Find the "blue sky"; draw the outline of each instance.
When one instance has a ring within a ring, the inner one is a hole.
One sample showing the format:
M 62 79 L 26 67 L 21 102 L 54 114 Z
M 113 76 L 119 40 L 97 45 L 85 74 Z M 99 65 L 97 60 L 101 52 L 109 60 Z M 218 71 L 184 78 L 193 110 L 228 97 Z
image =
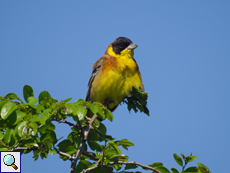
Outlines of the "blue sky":
M 130 161 L 135 161 L 145 164 L 151 164 L 157 161 L 163 162 L 167 168 L 175 167 L 179 168 L 173 158 L 173 153 L 189 155 L 191 152 L 199 158 L 193 163 L 200 162 L 208 166 L 212 173 L 219 172 L 228 172 L 229 168 L 230 118 L 230 20 L 230 1 L 140 1 L 60 1 L 56 0 L 42 1 L 25 1 L 0 1 L 0 48 L 1 72 L 0 95 L 4 95 L 13 92 L 23 98 L 22 89 L 25 84 L 32 86 L 36 97 L 43 90 L 48 90 L 53 98 L 60 100 L 72 97 L 74 101 L 80 98 L 84 99 L 87 91 L 87 84 L 91 74 L 93 63 L 103 55 L 107 47 L 116 37 L 123 36 L 130 38 L 138 47 L 135 51 L 134 57 L 139 65 L 146 91 L 149 95 L 148 104 L 151 116 L 133 112 L 129 113 L 125 105 L 120 106 L 114 113 L 114 122 L 104 121 L 109 134 L 118 139 L 128 139 L 136 145 L 123 152 L 130 157 Z M 59 160 L 58 155 L 50 156 L 44 160 L 33 161 L 32 154 L 22 155 L 22 172 L 69 172 L 71 162 Z M 58 137 L 65 136 L 71 131 L 67 125 L 60 124 L 57 128 Z

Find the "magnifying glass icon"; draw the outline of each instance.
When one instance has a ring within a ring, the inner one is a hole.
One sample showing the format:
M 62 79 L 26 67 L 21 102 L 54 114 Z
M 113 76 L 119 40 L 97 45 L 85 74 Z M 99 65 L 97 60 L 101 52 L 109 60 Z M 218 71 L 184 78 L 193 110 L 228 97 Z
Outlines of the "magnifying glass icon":
M 18 168 L 14 163 L 15 163 L 15 159 L 13 155 L 9 154 L 8 154 L 4 156 L 3 160 L 4 164 L 8 166 L 12 166 L 16 171 Z

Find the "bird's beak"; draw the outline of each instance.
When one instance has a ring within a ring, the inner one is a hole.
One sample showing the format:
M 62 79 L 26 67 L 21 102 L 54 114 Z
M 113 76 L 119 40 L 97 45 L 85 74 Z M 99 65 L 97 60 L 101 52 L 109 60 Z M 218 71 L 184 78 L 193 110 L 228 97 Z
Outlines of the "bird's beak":
M 133 44 L 131 44 L 125 49 L 132 50 L 133 50 L 138 47 L 138 45 L 131 43 Z

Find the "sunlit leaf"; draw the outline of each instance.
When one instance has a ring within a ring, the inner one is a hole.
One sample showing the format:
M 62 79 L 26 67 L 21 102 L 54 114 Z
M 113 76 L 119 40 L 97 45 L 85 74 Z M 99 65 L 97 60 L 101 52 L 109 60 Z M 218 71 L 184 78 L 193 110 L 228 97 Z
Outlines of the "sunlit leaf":
M 183 166 L 183 163 L 181 157 L 175 153 L 173 155 L 176 162 L 181 166 Z
M 38 101 L 35 97 L 31 96 L 32 97 L 28 97 L 27 100 L 28 104 L 31 105 L 36 105 L 34 104 L 38 103 Z
M 28 122 L 24 121 L 20 123 L 19 123 L 17 127 L 18 131 L 18 135 L 21 137 L 24 137 L 27 133 L 27 123 Z
M 16 109 L 17 109 L 18 106 L 14 103 L 8 102 L 6 103 L 2 106 L 1 112 L 1 116 L 3 119 L 7 119 L 8 116 Z
M 87 111 L 86 108 L 80 105 L 75 105 L 74 107 L 73 114 L 77 115 L 79 119 L 83 119 L 86 115 Z
M 89 108 L 95 115 L 98 111 L 98 107 L 95 105 L 90 103 L 89 106 Z
M 57 152 L 57 150 L 53 149 L 49 149 L 49 154 L 51 155 L 55 155 Z
M 197 158 L 197 156 L 188 156 L 186 160 L 186 161 L 191 162 Z
M 72 98 L 68 98 L 62 101 L 62 102 L 66 103 L 70 101 L 71 99 L 72 101 Z

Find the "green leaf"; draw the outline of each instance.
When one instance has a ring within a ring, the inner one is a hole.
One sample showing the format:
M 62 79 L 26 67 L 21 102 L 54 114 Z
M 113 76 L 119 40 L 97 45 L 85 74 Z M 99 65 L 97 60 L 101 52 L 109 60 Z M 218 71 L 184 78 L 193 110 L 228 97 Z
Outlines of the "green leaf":
M 2 140 L 4 136 L 4 135 L 0 130 L 0 140 Z
M 8 127 L 12 127 L 16 121 L 17 120 L 17 116 L 16 111 L 13 111 L 8 117 L 6 121 L 7 121 L 7 125 Z
M 39 128 L 39 132 L 42 133 L 47 133 L 47 132 L 55 130 L 55 125 L 52 124 L 52 123 L 48 123 Z
M 75 170 L 75 173 L 79 173 L 82 172 L 83 169 L 87 169 L 88 168 L 92 165 L 89 161 L 83 160 L 81 160 L 78 164 Z
M 148 96 L 147 92 L 143 92 L 138 89 L 134 87 L 132 87 L 131 97 L 126 97 L 124 101 L 127 104 L 129 112 L 132 108 L 136 113 L 138 110 L 138 108 L 140 112 L 143 112 L 149 116 L 149 111 L 147 107 L 147 100 Z
M 175 153 L 173 155 L 176 162 L 181 166 L 183 166 L 183 163 L 181 157 Z
M 198 168 L 196 167 L 191 167 L 187 168 L 184 172 L 197 172 L 198 170 Z
M 116 151 L 116 150 L 111 149 L 107 149 L 105 153 L 106 159 L 109 159 L 110 160 L 118 156 L 117 152 Z
M 104 124 L 102 123 L 100 123 L 100 125 L 98 129 L 102 135 L 106 135 L 107 130 Z
M 27 114 L 24 112 L 17 110 L 15 112 L 17 116 L 16 122 L 14 122 L 14 126 L 15 125 L 22 121 L 22 120 Z
M 67 139 L 71 141 L 73 143 L 74 143 L 75 148 L 79 148 L 80 142 L 81 144 L 81 139 L 79 134 L 75 132 L 71 132 L 68 136 Z
M 37 106 L 36 113 L 39 114 L 45 109 L 43 105 L 39 104 Z
M 71 155 L 77 152 L 76 151 L 76 150 L 74 146 L 69 146 L 65 148 L 63 150 L 63 147 L 61 151 L 62 151 L 66 153 Z
M 16 104 L 9 102 L 5 103 L 2 107 L 1 112 L 1 116 L 4 120 L 7 119 L 7 118 L 13 111 L 17 109 L 18 106 Z
M 129 164 L 125 166 L 125 170 L 132 169 L 136 169 L 138 166 L 134 164 Z
M 198 167 L 198 170 L 203 173 L 210 173 L 210 170 L 204 165 L 200 163 L 197 163 Z
M 0 100 L 0 112 L 2 107 L 5 103 L 8 103 L 8 101 Z M 0 95 L 0 97 L 1 97 L 1 96 Z
M 114 164 L 113 166 L 117 171 L 121 169 L 123 165 L 121 164 Z
M 30 105 L 34 105 L 39 102 L 38 101 L 35 97 L 34 97 L 32 96 L 27 98 L 27 103 Z
M 127 150 L 129 149 L 126 147 L 133 146 L 134 146 L 134 144 L 126 139 L 121 139 L 123 140 L 118 141 L 118 145 L 122 145 L 123 148 Z
M 53 149 L 49 149 L 49 154 L 51 155 L 55 155 L 57 152 L 57 150 Z
M 50 133 L 45 133 L 41 135 L 40 140 L 40 141 L 44 141 L 48 139 L 48 141 L 51 137 Z
M 40 116 L 39 120 L 42 125 L 45 125 L 46 124 L 46 120 L 50 118 L 49 111 L 49 109 L 46 109 Z
M 5 147 L 0 147 L 0 151 L 8 151 L 9 149 Z
M 108 146 L 109 146 L 115 150 L 118 155 L 121 155 L 122 153 L 122 152 L 114 143 L 110 142 L 109 141 Z
M 59 149 L 63 149 L 68 147 L 71 146 L 72 146 L 72 142 L 71 141 L 66 139 L 66 140 L 61 141 L 58 145 Z
M 105 112 L 106 118 L 112 122 L 113 120 L 113 115 L 111 111 L 107 109 Z
M 179 171 L 175 168 L 171 168 L 172 172 L 173 173 L 179 173 Z
M 197 156 L 188 156 L 186 160 L 186 161 L 191 162 L 197 158 Z
M 25 137 L 27 134 L 27 122 L 25 121 L 22 122 L 17 125 L 18 133 L 18 135 L 21 137 Z
M 160 167 L 155 168 L 162 173 L 170 173 L 170 172 L 167 168 L 163 166 L 158 166 Z
M 19 97 L 14 93 L 9 93 L 3 98 L 12 99 L 17 99 Z
M 106 116 L 105 115 L 102 108 L 100 107 L 98 107 L 98 113 L 97 114 L 100 119 L 104 120 Z
M 33 134 L 34 136 L 37 132 L 38 128 L 37 123 L 32 122 L 29 124 L 29 128 L 30 126 L 33 130 L 32 136 Z
M 148 166 L 150 166 L 154 168 L 158 167 L 159 166 L 163 166 L 163 163 L 159 162 L 156 162 L 154 163 Z
M 56 102 L 56 100 L 52 98 L 48 91 L 42 91 L 39 95 L 39 104 L 45 104 L 49 103 L 50 104 L 54 102 Z
M 75 105 L 73 110 L 73 114 L 78 116 L 79 119 L 83 119 L 86 115 L 87 111 L 86 108 L 80 105 Z
M 11 141 L 13 137 L 13 129 L 6 129 L 6 130 L 3 137 L 3 141 L 5 144 L 9 144 Z
M 103 157 L 102 154 L 98 152 L 96 152 L 96 156 L 100 161 Z
M 23 95 L 26 102 L 27 102 L 28 97 L 34 96 L 33 90 L 31 86 L 27 85 L 26 84 L 23 88 Z
M 62 101 L 62 102 L 66 103 L 70 101 L 71 99 L 72 101 L 72 98 L 68 98 Z
M 89 108 L 93 113 L 94 114 L 98 113 L 98 106 L 95 105 L 91 103 L 89 104 Z
M 96 141 L 90 140 L 88 142 L 89 147 L 94 151 L 94 150 L 101 151 L 102 151 L 100 144 Z

